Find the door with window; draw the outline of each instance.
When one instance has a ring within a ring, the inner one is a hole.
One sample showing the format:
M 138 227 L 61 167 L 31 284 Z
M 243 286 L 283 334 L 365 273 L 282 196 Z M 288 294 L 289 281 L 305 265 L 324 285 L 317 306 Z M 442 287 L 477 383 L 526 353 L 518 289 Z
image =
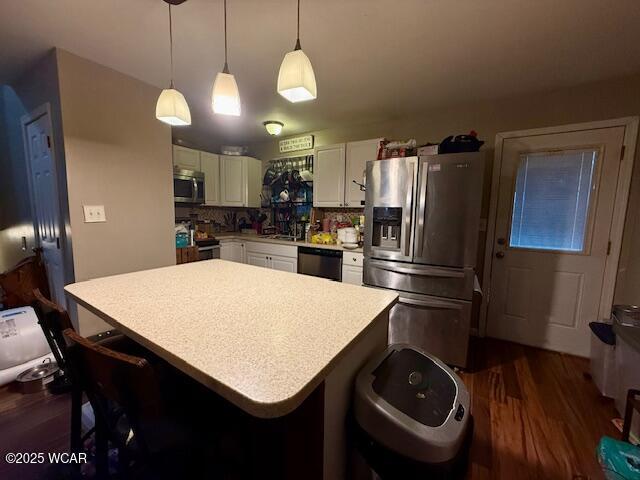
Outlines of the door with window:
M 491 336 L 521 343 L 583 356 L 589 356 L 589 322 L 599 320 L 600 304 L 606 260 L 610 246 L 610 234 L 625 128 L 621 126 L 504 139 L 503 143 L 493 252 L 487 332 Z

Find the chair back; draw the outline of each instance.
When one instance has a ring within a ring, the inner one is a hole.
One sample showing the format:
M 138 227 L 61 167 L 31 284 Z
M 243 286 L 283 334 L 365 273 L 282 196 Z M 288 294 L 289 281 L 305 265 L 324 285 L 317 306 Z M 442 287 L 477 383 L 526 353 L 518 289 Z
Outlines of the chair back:
M 32 293 L 37 288 L 47 296 L 49 296 L 49 286 L 46 271 L 41 253 L 42 249 L 38 248 L 34 250 L 35 255 L 26 258 L 21 261 L 11 269 L 3 273 L 0 273 L 0 287 L 4 293 L 1 301 L 5 308 L 16 308 L 31 305 L 34 300 Z
M 113 412 L 114 404 L 122 408 L 135 435 L 137 444 L 142 448 L 148 443 L 145 433 L 145 428 L 162 418 L 165 413 L 158 379 L 154 369 L 146 359 L 118 352 L 94 343 L 79 335 L 72 329 L 65 329 L 64 336 L 69 344 L 68 353 L 77 379 L 89 398 L 96 415 L 100 415 L 109 430 L 115 429 Z
M 43 331 L 52 352 L 60 368 L 66 372 L 67 368 L 66 348 L 67 348 L 63 333 L 64 330 L 73 328 L 67 311 L 55 303 L 49 300 L 37 288 L 32 291 L 32 296 L 34 300 L 32 305 L 36 313 L 40 325 Z

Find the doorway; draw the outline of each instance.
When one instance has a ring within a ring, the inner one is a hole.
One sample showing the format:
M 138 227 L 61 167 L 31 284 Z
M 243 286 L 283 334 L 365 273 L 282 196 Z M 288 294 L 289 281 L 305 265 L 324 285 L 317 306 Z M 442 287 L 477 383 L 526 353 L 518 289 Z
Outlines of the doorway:
M 57 182 L 56 163 L 54 154 L 50 111 L 47 105 L 22 119 L 25 150 L 25 156 L 28 168 L 30 193 L 36 238 L 36 243 L 41 249 L 49 284 L 52 300 L 66 308 L 66 301 L 64 292 L 65 278 L 63 239 L 62 234 L 62 220 Z
M 588 356 L 590 347 L 589 322 L 608 318 L 610 314 L 630 183 L 638 121 L 634 118 L 497 135 L 489 233 L 486 264 L 489 268 L 488 299 L 485 306 L 487 334 L 492 337 L 581 356 Z

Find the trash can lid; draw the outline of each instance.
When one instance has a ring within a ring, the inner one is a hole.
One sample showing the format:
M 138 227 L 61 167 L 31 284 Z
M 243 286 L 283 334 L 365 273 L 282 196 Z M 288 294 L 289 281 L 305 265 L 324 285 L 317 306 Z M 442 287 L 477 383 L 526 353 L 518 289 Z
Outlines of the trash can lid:
M 615 333 L 613 330 L 613 325 L 605 323 L 599 322 L 590 322 L 589 326 L 594 335 L 600 340 L 604 343 L 612 346 L 616 344 L 616 338 Z
M 445 422 L 454 406 L 457 392 L 456 384 L 452 377 L 441 367 L 428 357 L 411 349 L 404 349 L 399 351 L 395 351 L 380 364 L 373 373 L 375 377 L 372 387 L 377 394 L 398 410 L 426 426 L 433 427 L 441 426 Z

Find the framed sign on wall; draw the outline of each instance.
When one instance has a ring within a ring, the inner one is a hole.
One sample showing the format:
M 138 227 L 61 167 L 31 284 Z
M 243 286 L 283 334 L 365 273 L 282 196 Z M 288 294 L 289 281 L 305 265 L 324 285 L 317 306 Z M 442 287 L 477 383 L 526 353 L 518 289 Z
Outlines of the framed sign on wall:
M 314 135 L 306 135 L 304 136 L 296 137 L 285 139 L 279 141 L 279 149 L 280 153 L 284 153 L 301 150 L 306 150 L 314 148 Z

